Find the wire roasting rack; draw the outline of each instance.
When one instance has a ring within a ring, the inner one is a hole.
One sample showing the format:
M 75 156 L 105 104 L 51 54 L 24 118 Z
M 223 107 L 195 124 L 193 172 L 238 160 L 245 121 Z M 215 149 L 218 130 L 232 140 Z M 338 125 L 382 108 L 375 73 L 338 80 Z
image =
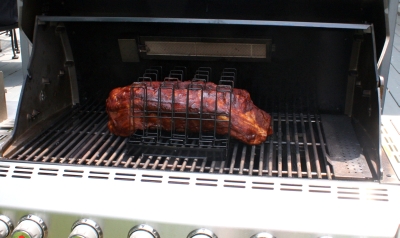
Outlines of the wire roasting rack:
M 206 83 L 211 81 L 212 71 L 211 67 L 201 67 L 197 69 L 190 83 L 183 83 L 186 77 L 186 67 L 176 66 L 162 82 L 157 82 L 158 87 L 153 87 L 153 82 L 159 81 L 162 71 L 162 67 L 153 67 L 145 71 L 143 77 L 139 77 L 137 82 L 132 84 L 130 94 L 130 108 L 129 118 L 132 134 L 129 139 L 129 155 L 134 156 L 153 156 L 194 158 L 215 161 L 225 160 L 228 156 L 230 140 L 232 92 L 236 75 L 236 69 L 223 69 L 218 85 L 213 89 L 207 88 Z M 217 102 L 222 97 L 227 104 L 222 106 Z M 209 97 L 215 97 L 211 102 Z

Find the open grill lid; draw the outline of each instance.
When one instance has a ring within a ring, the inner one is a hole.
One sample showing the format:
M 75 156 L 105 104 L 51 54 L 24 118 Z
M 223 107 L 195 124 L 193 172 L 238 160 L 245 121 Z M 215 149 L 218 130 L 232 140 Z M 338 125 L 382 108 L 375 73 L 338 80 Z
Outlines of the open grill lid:
M 83 1 L 79 0 L 56 0 L 52 1 L 48 0 L 33 0 L 24 2 L 21 20 L 21 27 L 30 40 L 33 41 L 33 33 L 36 16 L 78 16 L 83 18 L 88 17 L 135 17 L 168 18 L 207 19 L 233 19 L 277 21 L 339 23 L 364 24 L 371 24 L 375 26 L 375 32 L 377 55 L 379 56 L 383 49 L 386 36 L 385 8 L 384 1 L 372 0 L 329 0 L 321 1 L 317 0 L 307 1 L 298 1 L 294 0 L 284 1 L 273 0 L 265 1 L 261 0 L 251 1 L 242 0 L 228 1 L 216 1 L 212 0 L 202 1 L 192 1 L 188 0 L 184 1 L 175 0 L 165 1 L 160 0 L 138 1 L 115 0 L 111 1 L 107 0 L 87 0 Z

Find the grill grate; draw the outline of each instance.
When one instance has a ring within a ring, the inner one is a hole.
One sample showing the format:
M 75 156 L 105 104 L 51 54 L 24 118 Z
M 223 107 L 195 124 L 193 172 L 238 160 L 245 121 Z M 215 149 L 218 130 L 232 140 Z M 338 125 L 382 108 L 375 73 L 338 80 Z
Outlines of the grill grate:
M 327 151 L 323 138 L 323 133 L 319 115 L 300 113 L 272 113 L 274 134 L 268 138 L 261 146 L 249 146 L 233 140 L 228 159 L 221 161 L 209 161 L 198 158 L 194 155 L 177 157 L 165 157 L 152 155 L 144 156 L 142 154 L 151 154 L 151 150 L 138 154 L 128 154 L 128 139 L 112 135 L 107 128 L 107 115 L 104 110 L 104 104 L 89 103 L 74 108 L 46 131 L 17 150 L 6 155 L 7 159 L 63 164 L 72 164 L 132 168 L 156 170 L 191 172 L 233 174 L 257 176 L 265 176 L 317 178 L 332 179 L 331 167 L 326 160 Z

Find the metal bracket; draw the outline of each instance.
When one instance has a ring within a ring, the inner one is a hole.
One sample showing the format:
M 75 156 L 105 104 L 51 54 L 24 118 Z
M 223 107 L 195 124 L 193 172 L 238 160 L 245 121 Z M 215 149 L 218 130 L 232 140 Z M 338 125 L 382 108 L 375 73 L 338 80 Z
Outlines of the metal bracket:
M 378 84 L 377 87 L 383 87 L 385 84 L 385 80 L 384 76 L 379 76 Z
M 79 94 L 77 80 L 77 76 L 72 51 L 69 40 L 67 32 L 66 32 L 64 24 L 61 23 L 57 25 L 56 29 L 56 33 L 58 33 L 60 37 L 63 49 L 64 50 L 65 60 L 64 66 L 67 68 L 70 81 L 71 92 L 72 102 L 73 105 L 79 103 Z
M 351 116 L 353 108 L 354 93 L 354 89 L 356 85 L 356 81 L 358 74 L 358 64 L 360 52 L 361 45 L 363 40 L 362 39 L 357 37 L 353 42 L 349 68 L 349 73 L 347 87 L 346 95 L 345 114 L 349 116 Z

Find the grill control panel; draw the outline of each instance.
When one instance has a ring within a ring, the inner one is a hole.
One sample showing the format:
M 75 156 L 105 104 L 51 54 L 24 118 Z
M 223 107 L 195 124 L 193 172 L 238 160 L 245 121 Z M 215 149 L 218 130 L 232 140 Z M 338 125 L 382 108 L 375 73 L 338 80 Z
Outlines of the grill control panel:
M 12 233 L 11 238 L 46 238 L 47 236 L 47 227 L 45 223 L 40 217 L 33 215 L 28 215 L 23 217 L 22 217 L 18 224 Z
M 71 235 L 70 233 L 69 238 L 101 238 L 103 237 L 103 233 L 100 227 L 97 223 L 92 220 L 88 219 L 81 219 L 73 223 Z
M 35 215 L 30 214 L 22 217 L 15 228 L 11 219 L 4 215 L 0 214 L 0 238 L 48 238 L 48 228 L 43 219 Z M 85 218 L 75 221 L 71 228 L 71 232 L 67 238 L 103 238 L 103 232 L 100 226 L 94 221 L 90 219 Z M 151 226 L 146 224 L 140 224 L 131 228 L 127 234 L 127 238 L 161 238 L 161 237 L 157 230 Z M 218 238 L 216 234 L 210 230 L 205 228 L 200 228 L 190 232 L 186 238 Z M 265 232 L 261 232 L 253 235 L 249 238 L 277 238 L 269 233 Z M 319 238 L 332 238 L 329 236 L 323 236 Z

